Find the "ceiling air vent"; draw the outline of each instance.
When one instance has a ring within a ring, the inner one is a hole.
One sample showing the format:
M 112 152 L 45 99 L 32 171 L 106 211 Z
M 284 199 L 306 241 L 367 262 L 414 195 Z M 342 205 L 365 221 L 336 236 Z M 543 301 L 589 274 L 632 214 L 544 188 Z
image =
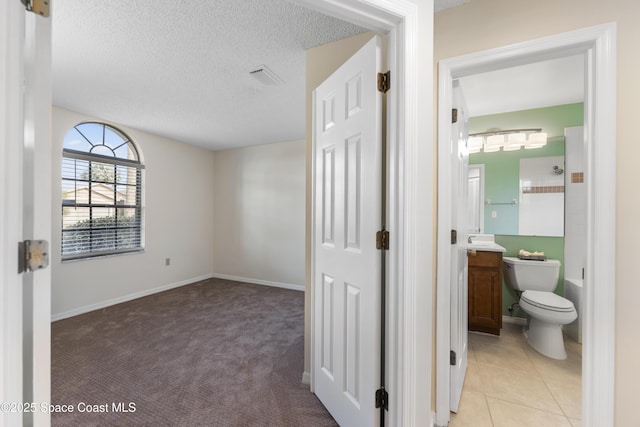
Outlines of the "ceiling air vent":
M 274 72 L 265 65 L 260 65 L 253 70 L 249 74 L 265 85 L 271 86 L 275 86 L 283 84 L 283 80 L 278 77 Z

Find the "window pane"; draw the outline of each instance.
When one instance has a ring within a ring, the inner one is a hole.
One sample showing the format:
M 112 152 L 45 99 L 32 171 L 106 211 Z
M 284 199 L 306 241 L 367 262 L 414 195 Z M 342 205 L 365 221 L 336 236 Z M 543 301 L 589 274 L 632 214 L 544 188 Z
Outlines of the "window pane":
M 90 208 L 86 207 L 63 207 L 63 215 L 62 222 L 63 230 L 71 228 L 71 229 L 82 228 L 89 228 L 90 224 L 89 222 L 90 216 Z
M 116 249 L 115 240 L 116 232 L 115 234 L 115 229 L 93 229 L 92 236 L 92 251 L 107 251 Z
M 128 249 L 135 248 L 140 246 L 140 230 L 137 228 L 126 228 L 122 229 L 117 229 L 117 243 L 118 249 Z
M 62 236 L 62 256 L 90 252 L 91 248 L 91 232 L 88 228 L 83 230 L 67 231 L 63 229 Z
M 89 162 L 84 160 L 79 160 L 68 158 L 63 158 L 62 165 L 62 177 L 70 179 L 88 179 Z
M 75 128 L 68 132 L 64 139 L 63 148 L 89 152 L 92 146 Z
M 112 164 L 103 163 L 93 161 L 95 162 L 91 162 L 91 180 L 93 181 L 113 183 L 116 178 L 115 176 L 116 172 L 116 166 Z M 85 171 L 81 176 L 81 178 L 86 179 L 88 178 L 88 171 Z
M 104 125 L 96 123 L 83 123 L 76 126 L 75 127 L 86 139 L 90 141 L 92 145 L 102 144 L 103 138 L 103 131 Z
M 114 157 L 114 152 L 108 147 L 104 145 L 96 145 L 91 149 L 91 153 L 94 154 L 103 156 Z

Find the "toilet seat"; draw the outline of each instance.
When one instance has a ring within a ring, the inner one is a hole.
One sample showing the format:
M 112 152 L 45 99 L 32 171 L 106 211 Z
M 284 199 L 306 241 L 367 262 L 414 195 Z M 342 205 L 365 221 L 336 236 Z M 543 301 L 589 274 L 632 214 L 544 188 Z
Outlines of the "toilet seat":
M 575 307 L 571 301 L 551 292 L 527 290 L 521 294 L 521 300 L 531 305 L 540 309 L 558 312 L 566 313 L 575 311 Z

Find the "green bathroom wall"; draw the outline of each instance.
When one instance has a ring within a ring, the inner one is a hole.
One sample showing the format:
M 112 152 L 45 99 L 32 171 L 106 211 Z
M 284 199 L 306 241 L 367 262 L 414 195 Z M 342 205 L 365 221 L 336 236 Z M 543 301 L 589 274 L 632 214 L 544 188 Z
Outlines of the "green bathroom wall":
M 572 104 L 470 118 L 468 123 L 469 133 L 483 132 L 493 129 L 504 129 L 541 128 L 547 133 L 549 141 L 547 145 L 539 149 L 489 153 L 477 153 L 469 155 L 469 164 L 485 164 L 485 198 L 495 203 L 507 203 L 519 198 L 519 163 L 522 158 L 557 156 L 564 156 L 564 128 L 583 125 L 584 112 L 582 103 Z M 496 242 L 507 249 L 505 256 L 517 256 L 519 250 L 542 251 L 550 259 L 559 259 L 562 265 L 556 294 L 563 295 L 564 273 L 564 237 L 518 236 L 518 205 L 505 204 L 497 205 L 485 205 L 485 216 L 484 233 L 495 235 Z M 509 308 L 517 299 L 515 292 L 503 281 L 503 315 L 509 316 Z M 517 309 L 512 314 L 517 317 L 526 317 L 521 310 Z M 492 218 L 491 211 L 496 211 L 496 217 Z

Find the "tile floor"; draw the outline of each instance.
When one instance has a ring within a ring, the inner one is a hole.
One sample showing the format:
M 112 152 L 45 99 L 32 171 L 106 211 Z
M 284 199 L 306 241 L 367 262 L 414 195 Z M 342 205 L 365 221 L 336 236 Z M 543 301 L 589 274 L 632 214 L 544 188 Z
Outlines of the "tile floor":
M 581 346 L 569 337 L 565 337 L 565 345 L 568 355 L 566 360 L 560 361 L 544 357 L 528 346 L 522 334 L 522 325 L 504 322 L 501 337 L 476 333 L 469 333 L 468 367 L 458 413 L 452 415 L 449 427 L 541 427 L 575 427 L 581 425 L 581 385 L 582 357 Z

